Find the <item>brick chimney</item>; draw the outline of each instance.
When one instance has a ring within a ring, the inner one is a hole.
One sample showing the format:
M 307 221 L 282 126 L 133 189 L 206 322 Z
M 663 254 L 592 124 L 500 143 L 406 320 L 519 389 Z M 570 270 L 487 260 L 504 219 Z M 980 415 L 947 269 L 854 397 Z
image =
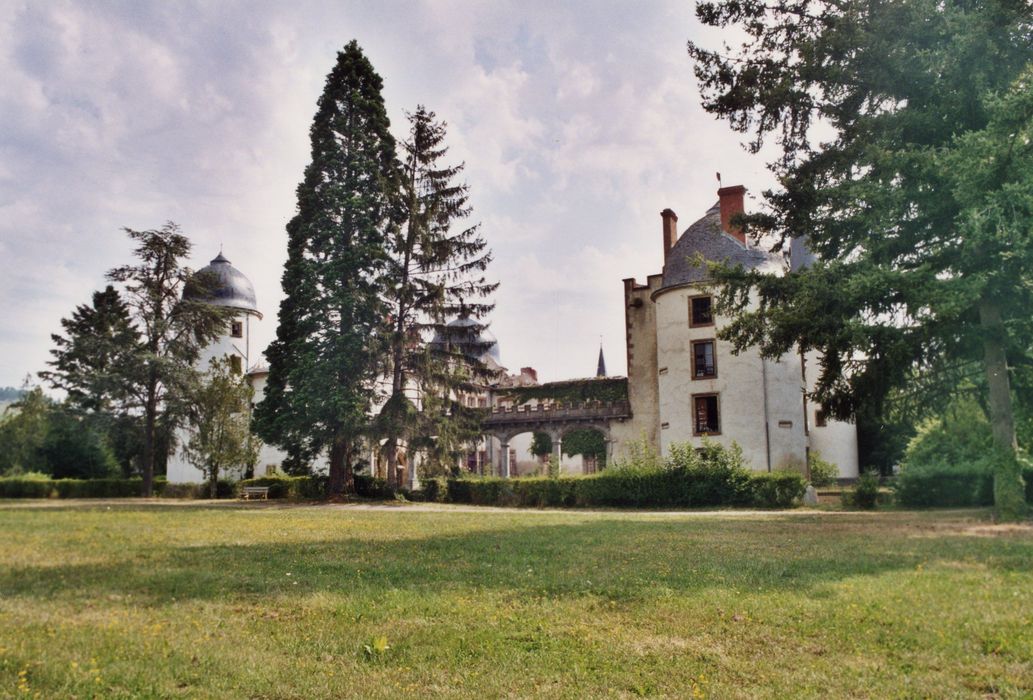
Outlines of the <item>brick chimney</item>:
M 538 376 L 536 370 L 532 367 L 521 367 L 521 375 L 527 375 L 533 378 L 536 383 L 538 382 Z
M 741 185 L 719 188 L 718 193 L 720 204 L 721 224 L 723 231 L 736 238 L 745 245 L 746 241 L 745 234 L 739 226 L 732 227 L 730 222 L 735 215 L 744 212 L 744 195 L 747 189 Z
M 671 250 L 674 246 L 678 239 L 677 226 L 677 222 L 678 218 L 674 211 L 668 208 L 661 211 L 662 221 L 662 231 L 664 259 L 665 262 Z

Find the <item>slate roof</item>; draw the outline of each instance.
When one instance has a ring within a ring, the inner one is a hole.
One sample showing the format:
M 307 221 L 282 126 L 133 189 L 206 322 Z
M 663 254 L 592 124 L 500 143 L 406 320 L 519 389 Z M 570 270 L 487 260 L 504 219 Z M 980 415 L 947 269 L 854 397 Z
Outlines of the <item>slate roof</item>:
M 229 261 L 221 253 L 206 266 L 197 272 L 211 279 L 212 289 L 202 294 L 195 285 L 187 284 L 184 289 L 183 298 L 204 301 L 215 306 L 224 306 L 258 313 L 257 302 L 253 286 L 246 276 L 231 265 Z
M 781 255 L 770 252 L 748 240 L 745 246 L 734 237 L 724 232 L 721 227 L 720 201 L 708 210 L 704 216 L 689 226 L 682 234 L 668 255 L 664 268 L 661 289 L 700 282 L 706 279 L 706 267 L 692 265 L 691 261 L 699 252 L 708 261 L 722 261 L 732 265 L 740 264 L 749 269 L 764 267 L 779 271 L 782 266 Z

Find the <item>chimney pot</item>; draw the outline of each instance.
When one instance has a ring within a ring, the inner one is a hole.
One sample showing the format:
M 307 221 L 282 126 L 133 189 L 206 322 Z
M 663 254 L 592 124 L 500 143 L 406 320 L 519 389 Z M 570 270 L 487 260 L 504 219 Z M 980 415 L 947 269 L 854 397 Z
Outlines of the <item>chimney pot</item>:
M 662 219 L 662 232 L 664 260 L 666 262 L 668 256 L 677 241 L 678 236 L 677 231 L 677 222 L 678 218 L 674 211 L 669 208 L 665 208 L 661 213 Z
M 718 191 L 722 229 L 745 245 L 746 241 L 745 234 L 741 227 L 731 225 L 731 219 L 737 214 L 744 213 L 744 195 L 747 189 L 741 185 L 720 188 Z

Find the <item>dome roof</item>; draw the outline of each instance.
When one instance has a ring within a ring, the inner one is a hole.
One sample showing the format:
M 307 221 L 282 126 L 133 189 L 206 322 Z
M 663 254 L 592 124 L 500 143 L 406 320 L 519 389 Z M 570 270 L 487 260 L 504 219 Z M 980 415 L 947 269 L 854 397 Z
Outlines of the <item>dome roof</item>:
M 252 312 L 262 317 L 258 311 L 256 297 L 252 283 L 223 256 L 221 252 L 207 266 L 198 271 L 197 275 L 203 275 L 211 279 L 210 289 L 198 290 L 198 284 L 187 283 L 183 295 L 184 299 L 203 301 L 216 306 L 223 306 Z
M 450 344 L 458 348 L 466 346 L 463 352 L 470 356 L 476 356 L 484 362 L 488 357 L 500 364 L 500 354 L 499 345 L 496 338 L 483 324 L 471 318 L 464 312 L 461 316 L 446 324 L 446 331 L 438 330 L 430 344 L 431 348 L 444 349 Z
M 668 254 L 664 267 L 662 284 L 660 290 L 704 281 L 707 277 L 706 267 L 694 265 L 692 259 L 698 254 L 708 261 L 737 265 L 750 269 L 763 268 L 767 271 L 781 270 L 782 260 L 779 254 L 770 252 L 748 240 L 745 245 L 722 229 L 721 222 L 720 201 L 707 211 L 705 215 L 686 229 Z

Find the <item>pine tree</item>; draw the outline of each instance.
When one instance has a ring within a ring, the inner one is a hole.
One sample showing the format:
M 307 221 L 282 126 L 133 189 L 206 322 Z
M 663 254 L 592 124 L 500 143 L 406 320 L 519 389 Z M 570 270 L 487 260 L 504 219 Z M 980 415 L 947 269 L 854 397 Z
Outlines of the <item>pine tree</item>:
M 381 93 L 383 82 L 354 40 L 339 52 L 337 62 L 327 79 L 310 132 L 312 159 L 297 190 L 298 212 L 288 224 L 288 256 L 282 281 L 285 296 L 280 307 L 277 337 L 266 353 L 271 366 L 264 399 L 256 409 L 254 424 L 261 438 L 288 451 L 294 468 L 325 450 L 329 452 L 329 491 L 332 496 L 354 487 L 350 464 L 358 441 L 369 426 L 368 414 L 376 394 L 375 378 L 382 367 L 386 310 L 383 301 L 386 235 L 391 224 L 398 181 L 395 147 Z
M 1013 519 L 1024 511 L 1021 474 L 1017 463 L 1009 362 L 1028 361 L 1033 333 L 1029 311 L 1033 298 L 1033 8 L 1026 0 L 844 0 L 729 0 L 699 3 L 697 16 L 711 26 L 737 25 L 749 37 L 736 56 L 728 56 L 690 44 L 707 109 L 753 137 L 754 152 L 774 133 L 783 153 L 772 166 L 781 187 L 765 194 L 769 210 L 744 219 L 756 235 L 774 234 L 782 241 L 804 235 L 819 258 L 811 268 L 779 278 L 715 268 L 715 281 L 725 285 L 724 306 L 735 318 L 721 333 L 739 348 L 758 344 L 766 356 L 777 356 L 794 348 L 822 351 L 823 359 L 815 397 L 832 416 L 847 417 L 862 402 L 877 406 L 885 395 L 916 377 L 954 376 L 966 366 L 982 366 L 996 451 L 995 496 L 999 515 Z M 814 127 L 819 124 L 833 131 L 823 143 Z
M 202 351 L 224 330 L 233 311 L 202 302 L 209 285 L 213 282 L 181 265 L 181 260 L 189 255 L 191 244 L 174 223 L 168 222 L 162 228 L 143 231 L 124 229 L 137 244 L 134 254 L 140 262 L 113 269 L 107 275 L 109 280 L 124 283 L 122 294 L 135 326 L 141 330 L 141 339 L 130 361 L 119 367 L 119 379 L 130 403 L 143 417 L 142 469 L 144 496 L 152 495 L 155 462 L 166 457 L 170 446 L 167 438 L 184 415 L 185 399 L 197 382 L 198 374 L 194 366 Z M 189 282 L 194 293 L 184 299 L 183 292 Z M 161 448 L 165 455 L 157 454 Z
M 404 158 L 401 185 L 404 222 L 390 237 L 387 298 L 391 311 L 391 392 L 378 421 L 385 443 L 389 485 L 397 480 L 398 447 L 403 438 L 427 445 L 431 436 L 436 436 L 438 460 L 456 452 L 459 444 L 476 436 L 476 420 L 457 399 L 460 394 L 477 391 L 473 383 L 486 372 L 478 357 L 488 348 L 455 347 L 454 342 L 428 346 L 424 341 L 426 334 L 448 341 L 453 330 L 445 321 L 459 313 L 482 317 L 493 307 L 484 301 L 499 285 L 487 282 L 483 274 L 492 258 L 477 224 L 455 226 L 471 216 L 467 185 L 457 182 L 464 165 L 447 165 L 440 162 L 447 156 L 446 125 L 421 105 L 408 116 L 410 131 L 402 146 Z M 422 414 L 416 410 L 408 394 L 417 386 L 423 395 Z
M 91 305 L 80 305 L 73 312 L 71 318 L 60 321 L 66 335 L 51 334 L 55 346 L 51 351 L 53 359 L 47 363 L 54 369 L 40 372 L 39 376 L 55 388 L 66 392 L 68 405 L 85 413 L 105 414 L 116 410 L 126 395 L 124 375 L 140 345 L 140 332 L 133 326 L 128 308 L 114 287 L 109 285 L 102 291 L 94 292 Z

